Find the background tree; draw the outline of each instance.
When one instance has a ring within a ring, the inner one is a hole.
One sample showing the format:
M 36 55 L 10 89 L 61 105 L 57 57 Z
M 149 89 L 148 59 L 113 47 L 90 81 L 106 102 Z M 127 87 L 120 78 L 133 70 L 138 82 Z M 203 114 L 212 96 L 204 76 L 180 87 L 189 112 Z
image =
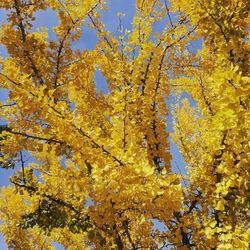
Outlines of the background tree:
M 185 200 L 189 206 L 177 214 L 173 231 L 178 230 L 179 234 L 185 229 L 188 236 L 187 244 L 198 248 L 225 249 L 247 249 L 249 245 L 249 232 L 247 214 L 249 207 L 249 154 L 249 101 L 249 33 L 247 29 L 249 25 L 249 6 L 243 1 L 196 1 L 188 4 L 184 1 L 175 1 L 174 9 L 179 8 L 188 15 L 192 24 L 198 24 L 196 34 L 204 39 L 202 48 L 199 52 L 195 68 L 187 68 L 184 73 L 185 77 L 176 78 L 175 82 L 182 83 L 182 88 L 178 89 L 178 94 L 187 91 L 197 103 L 197 107 L 192 107 L 187 99 L 183 100 L 182 104 L 178 103 L 175 112 L 175 132 L 174 137 L 187 163 L 190 176 Z M 182 244 L 184 239 L 182 233 Z
M 174 1 L 170 7 L 167 1 L 137 0 L 131 33 L 119 26 L 119 35 L 110 35 L 99 17 L 106 8 L 104 1 L 45 0 L 41 1 L 8 0 L 0 2 L 0 7 L 8 10 L 8 23 L 2 25 L 0 41 L 7 49 L 9 56 L 1 61 L 0 86 L 9 90 L 8 102 L 1 105 L 2 118 L 9 125 L 1 127 L 1 162 L 17 169 L 11 180 L 12 185 L 2 189 L 0 205 L 1 230 L 10 249 L 53 249 L 52 242 L 57 241 L 67 249 L 171 249 L 248 249 L 249 233 L 247 222 L 248 185 L 249 173 L 247 167 L 249 103 L 248 94 L 249 72 L 248 6 L 242 1 Z M 172 172 L 170 161 L 171 157 L 166 127 L 169 110 L 166 103 L 172 87 L 176 98 L 174 139 L 182 152 L 190 172 L 188 178 Z M 58 14 L 59 24 L 53 29 L 57 38 L 52 41 L 43 27 L 34 32 L 35 12 L 50 9 Z M 99 40 L 93 50 L 74 50 L 72 44 L 81 38 L 83 27 L 89 23 L 91 29 L 96 30 Z M 94 76 L 98 68 L 107 81 L 109 90 L 107 94 L 98 93 Z M 196 53 L 189 50 L 190 41 L 203 38 L 202 50 Z M 182 100 L 182 92 L 188 92 L 197 103 L 195 107 L 190 106 L 188 100 Z M 161 33 L 154 31 L 154 24 L 167 19 L 165 27 Z M 160 230 L 154 227 L 154 220 L 164 223 L 164 229 Z M 27 164 L 24 155 L 30 155 L 34 161 Z M 121 22 L 122 13 L 117 13 Z

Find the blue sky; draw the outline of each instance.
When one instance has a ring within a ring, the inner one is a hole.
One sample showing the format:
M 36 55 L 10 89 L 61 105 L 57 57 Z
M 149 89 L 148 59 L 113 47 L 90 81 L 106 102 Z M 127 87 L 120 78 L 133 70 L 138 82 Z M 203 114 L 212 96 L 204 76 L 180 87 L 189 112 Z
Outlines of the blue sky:
M 104 22 L 107 29 L 111 31 L 111 35 L 118 29 L 119 20 L 116 14 L 117 12 L 121 12 L 126 13 L 122 20 L 124 28 L 131 30 L 131 25 L 134 13 L 135 13 L 135 0 L 129 0 L 126 1 L 122 0 L 113 0 L 112 2 L 108 1 L 108 10 L 102 14 L 102 19 Z M 49 33 L 51 39 L 55 38 L 55 36 L 51 29 L 54 26 L 58 23 L 56 14 L 50 10 L 38 12 L 36 16 L 35 28 L 40 26 L 44 26 L 48 28 L 50 32 Z M 93 48 L 97 41 L 96 32 L 92 30 L 84 28 L 83 31 L 83 35 L 81 39 L 73 44 L 73 48 L 80 48 L 81 50 Z M 175 144 L 171 143 L 171 151 L 175 161 L 172 162 L 174 171 L 178 172 L 175 162 L 177 162 L 178 166 L 185 172 L 184 168 L 185 164 L 179 151 Z M 95 78 L 97 85 L 98 90 L 102 89 L 104 93 L 107 92 L 107 85 L 105 80 L 102 76 L 100 72 L 97 72 Z M 8 172 L 4 169 L 0 169 L 0 187 L 8 184 L 9 175 L 13 173 L 13 171 Z M 7 98 L 8 93 L 4 90 L 0 88 L 0 100 L 4 102 Z M 2 250 L 7 249 L 7 247 L 2 236 L 0 234 L 0 249 Z M 164 26 L 165 22 L 159 22 L 153 29 L 160 31 Z M 3 10 L 0 10 L 0 23 L 5 22 L 5 18 L 6 14 Z M 0 45 L 0 56 L 6 57 L 7 53 L 5 49 Z M 171 113 L 167 121 L 169 121 L 168 130 L 172 132 L 171 117 Z M 63 249 L 57 243 L 56 245 L 56 249 Z M 170 104 L 172 99 L 167 102 Z

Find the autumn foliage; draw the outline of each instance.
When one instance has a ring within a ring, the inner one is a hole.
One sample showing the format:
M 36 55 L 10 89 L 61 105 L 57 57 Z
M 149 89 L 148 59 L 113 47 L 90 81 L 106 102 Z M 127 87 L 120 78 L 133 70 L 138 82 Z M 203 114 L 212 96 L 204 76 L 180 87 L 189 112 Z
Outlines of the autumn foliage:
M 0 204 L 1 231 L 10 249 L 55 249 L 52 242 L 58 242 L 67 249 L 249 249 L 250 232 L 247 214 L 249 209 L 249 85 L 250 81 L 249 4 L 243 0 L 176 0 L 171 2 L 158 0 L 137 0 L 131 32 L 120 27 L 117 34 L 113 35 L 105 27 L 100 16 L 107 8 L 104 0 L 1 0 L 0 7 L 7 10 L 7 22 L 2 24 L 0 43 L 8 50 L 8 57 L 1 58 L 0 87 L 9 91 L 8 100 L 0 105 L 1 114 L 0 141 L 0 166 L 8 171 L 14 168 L 14 174 L 10 178 L 10 185 L 1 189 Z M 36 12 L 49 9 L 57 13 L 59 22 L 53 29 L 56 39 L 51 39 L 45 26 L 34 29 Z M 175 173 L 171 165 L 170 137 L 178 146 L 187 165 L 188 174 Z M 84 36 L 83 28 L 94 29 L 99 40 L 93 49 L 74 49 L 73 44 Z M 95 76 L 97 71 L 101 72 L 108 85 L 108 93 L 99 92 Z M 171 108 L 172 112 L 174 132 L 169 135 L 167 128 Z M 164 30 L 154 31 L 155 24 L 165 21 Z M 189 47 L 195 43 L 201 43 L 200 50 Z M 171 96 L 172 103 L 170 108 L 166 102 Z M 118 13 L 118 18 L 122 21 L 122 13 Z M 191 98 L 183 98 L 188 94 Z

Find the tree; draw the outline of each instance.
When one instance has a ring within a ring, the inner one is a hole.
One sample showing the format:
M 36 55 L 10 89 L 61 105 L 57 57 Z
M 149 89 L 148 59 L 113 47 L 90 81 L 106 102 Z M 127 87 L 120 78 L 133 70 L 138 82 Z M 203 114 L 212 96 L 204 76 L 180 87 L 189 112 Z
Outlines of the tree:
M 247 212 L 249 205 L 249 177 L 247 153 L 249 149 L 249 39 L 247 31 L 249 20 L 249 7 L 243 0 L 215 1 L 173 1 L 171 5 L 166 1 L 137 0 L 132 32 L 122 29 L 122 13 L 117 13 L 120 21 L 119 36 L 111 35 L 105 28 L 99 15 L 106 9 L 105 1 L 57 0 L 30 1 L 26 0 L 5 0 L 0 3 L 0 7 L 8 10 L 8 22 L 2 25 L 0 43 L 7 48 L 9 57 L 1 60 L 0 87 L 9 90 L 8 102 L 1 104 L 2 118 L 8 126 L 1 126 L 1 165 L 6 168 L 14 167 L 17 171 L 10 179 L 11 185 L 1 190 L 0 205 L 1 230 L 10 249 L 54 249 L 51 242 L 56 241 L 68 249 L 248 249 L 249 235 Z M 171 168 L 171 156 L 167 128 L 169 109 L 165 101 L 170 95 L 170 90 L 177 101 L 174 110 L 174 132 L 172 136 L 179 147 L 188 166 L 189 175 L 177 174 Z M 35 12 L 50 9 L 58 14 L 59 24 L 53 29 L 57 37 L 54 41 L 48 37 L 48 31 L 41 27 L 34 32 Z M 83 27 L 88 26 L 96 31 L 99 40 L 93 50 L 74 50 L 72 44 L 81 38 Z M 109 90 L 107 94 L 98 93 L 94 75 L 99 69 L 107 82 Z M 190 51 L 190 43 L 194 40 L 202 41 L 202 49 L 198 52 Z M 166 20 L 166 25 L 162 32 L 154 32 L 155 23 Z M 197 103 L 196 107 L 191 106 L 188 99 L 182 99 L 182 93 L 188 93 Z M 154 220 L 164 223 L 164 230 L 154 227 Z M 25 162 L 25 156 L 32 157 L 32 162 Z
M 178 6 L 181 6 L 181 11 L 187 13 L 192 23 L 198 23 L 197 35 L 202 36 L 204 41 L 202 49 L 199 53 L 198 63 L 196 68 L 186 70 L 184 77 L 177 78 L 176 82 L 183 82 L 181 91 L 187 91 L 197 103 L 197 107 L 192 108 L 187 100 L 177 107 L 175 117 L 175 139 L 189 167 L 190 177 L 189 181 L 190 185 L 186 191 L 187 195 L 186 200 L 190 205 L 188 209 L 177 216 L 176 221 L 181 217 L 184 222 L 175 227 L 182 229 L 183 225 L 193 234 L 190 242 L 195 242 L 195 246 L 200 248 L 223 249 L 248 249 L 249 233 L 247 214 L 249 207 L 249 159 L 247 155 L 249 149 L 249 36 L 247 30 L 249 23 L 249 6 L 243 2 L 237 1 L 198 1 L 188 5 L 184 1 L 176 2 Z

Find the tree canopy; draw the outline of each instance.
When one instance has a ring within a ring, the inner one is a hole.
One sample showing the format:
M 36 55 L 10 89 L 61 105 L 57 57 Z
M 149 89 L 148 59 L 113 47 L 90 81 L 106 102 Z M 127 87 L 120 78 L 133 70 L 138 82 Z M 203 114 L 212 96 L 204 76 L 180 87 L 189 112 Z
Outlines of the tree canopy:
M 8 101 L 0 103 L 1 116 L 0 137 L 0 166 L 8 171 L 14 169 L 9 186 L 3 187 L 0 196 L 0 208 L 1 232 L 4 236 L 9 249 L 55 249 L 52 242 L 57 242 L 67 249 L 249 249 L 250 233 L 248 218 L 249 204 L 249 123 L 250 119 L 249 104 L 249 68 L 250 47 L 249 36 L 250 6 L 245 0 L 174 0 L 136 0 L 131 32 L 122 26 L 122 13 L 117 14 L 120 22 L 115 35 L 106 29 L 101 17 L 108 7 L 104 0 L 1 0 L 0 8 L 7 10 L 7 22 L 2 24 L 0 43 L 8 50 L 8 56 L 0 59 L 0 88 L 8 90 Z M 50 10 L 58 15 L 58 25 L 53 28 L 55 39 L 51 38 L 46 27 L 34 28 L 37 11 Z M 171 164 L 170 137 L 176 143 L 187 165 L 188 174 L 174 172 Z M 93 49 L 77 49 L 72 45 L 84 35 L 84 28 L 93 29 L 99 39 Z M 108 84 L 108 93 L 99 92 L 95 76 L 98 69 Z M 170 134 L 167 129 L 170 110 L 172 110 L 174 132 Z M 190 44 L 197 42 L 202 43 L 199 50 L 190 49 Z M 154 30 L 157 22 L 164 22 L 163 30 Z M 173 101 L 170 107 L 166 101 L 171 97 Z M 156 226 L 155 222 L 161 223 L 161 228 Z M 191 98 L 183 98 L 186 93 Z

